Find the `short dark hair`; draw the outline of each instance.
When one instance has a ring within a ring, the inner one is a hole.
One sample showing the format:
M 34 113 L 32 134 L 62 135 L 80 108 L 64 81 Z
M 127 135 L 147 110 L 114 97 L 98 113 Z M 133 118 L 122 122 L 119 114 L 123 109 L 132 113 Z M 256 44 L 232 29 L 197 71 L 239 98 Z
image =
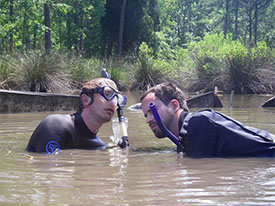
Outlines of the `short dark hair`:
M 154 93 L 156 97 L 157 97 L 166 105 L 168 105 L 169 104 L 171 100 L 175 99 L 179 102 L 180 106 L 180 108 L 184 109 L 185 111 L 189 111 L 189 108 L 188 108 L 185 96 L 182 90 L 175 85 L 175 84 L 167 82 L 166 82 L 156 85 L 148 90 L 144 93 L 140 100 L 141 101 L 150 93 Z

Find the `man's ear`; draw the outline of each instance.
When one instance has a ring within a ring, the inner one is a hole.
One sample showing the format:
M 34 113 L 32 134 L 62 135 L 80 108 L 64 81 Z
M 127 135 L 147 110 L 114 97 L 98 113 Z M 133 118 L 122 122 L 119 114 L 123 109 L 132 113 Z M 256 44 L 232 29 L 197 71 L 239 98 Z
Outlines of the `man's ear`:
M 168 105 L 172 110 L 176 112 L 180 109 L 180 105 L 178 101 L 179 100 L 173 99 L 172 99 Z
M 87 107 L 90 103 L 91 101 L 91 97 L 87 96 L 86 94 L 82 94 L 80 97 L 81 102 L 83 106 L 83 107 Z

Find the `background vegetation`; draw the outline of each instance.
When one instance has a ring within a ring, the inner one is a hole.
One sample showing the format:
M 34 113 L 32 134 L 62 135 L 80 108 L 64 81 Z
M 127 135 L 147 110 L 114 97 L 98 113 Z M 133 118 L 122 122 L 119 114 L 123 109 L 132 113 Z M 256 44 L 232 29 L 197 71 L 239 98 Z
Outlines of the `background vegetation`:
M 92 78 L 100 76 L 101 67 L 107 68 L 121 89 L 144 90 L 155 84 L 165 81 L 171 81 L 187 91 L 208 91 L 217 86 L 226 92 L 233 90 L 237 93 L 275 93 L 275 16 L 275 0 L 142 0 L 35 0 L 0 0 L 0 88 L 36 91 L 72 93 L 75 89 L 79 89 L 84 82 Z

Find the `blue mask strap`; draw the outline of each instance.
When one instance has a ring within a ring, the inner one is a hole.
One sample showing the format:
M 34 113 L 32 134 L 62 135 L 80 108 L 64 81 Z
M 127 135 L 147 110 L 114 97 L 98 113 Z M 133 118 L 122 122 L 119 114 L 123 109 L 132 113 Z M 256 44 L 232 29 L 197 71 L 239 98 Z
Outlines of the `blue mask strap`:
M 151 110 L 157 123 L 159 127 L 167 136 L 172 142 L 182 149 L 183 149 L 183 147 L 176 136 L 169 130 L 166 127 L 162 122 L 157 110 L 154 103 L 151 102 L 149 105 L 149 107 Z

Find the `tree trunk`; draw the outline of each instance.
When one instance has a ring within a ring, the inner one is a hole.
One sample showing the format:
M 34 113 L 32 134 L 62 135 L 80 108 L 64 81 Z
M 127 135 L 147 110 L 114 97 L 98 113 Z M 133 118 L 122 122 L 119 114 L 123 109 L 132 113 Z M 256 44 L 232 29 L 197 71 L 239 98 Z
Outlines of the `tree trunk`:
M 121 9 L 120 15 L 119 30 L 118 46 L 118 60 L 120 60 L 122 51 L 123 37 L 124 28 L 125 12 L 127 1 L 128 0 L 122 0 Z
M 81 30 L 80 31 L 81 33 L 80 34 L 79 47 L 79 51 L 82 55 L 83 45 L 83 9 L 81 4 L 81 6 L 80 13 L 81 11 L 80 16 L 80 24 Z
M 44 6 L 44 19 L 46 28 L 45 33 L 45 49 L 47 53 L 49 53 L 51 49 L 51 28 L 50 11 L 50 7 L 48 3 L 45 3 Z
M 25 39 L 25 46 L 26 50 L 29 50 L 30 48 L 30 39 L 29 32 L 26 32 Z M 27 24 L 25 28 L 26 28 L 26 31 L 29 31 L 29 27 Z
M 187 9 L 183 7 L 185 6 L 181 5 L 180 8 L 184 8 L 185 9 L 181 9 L 183 10 L 182 13 L 181 25 L 179 26 L 180 32 L 179 37 L 181 42 L 179 43 L 182 45 L 184 45 L 186 42 L 186 31 L 189 32 L 193 31 L 192 30 L 190 27 L 190 23 L 189 24 L 188 19 L 190 21 L 191 21 L 191 11 L 190 6 L 187 1 L 187 3 L 186 7 L 188 7 L 188 9 Z M 187 18 L 188 20 L 186 20 Z
M 106 57 L 108 61 L 110 56 L 111 56 L 113 48 L 113 41 L 109 39 L 107 46 L 106 53 Z
M 28 15 L 28 7 L 27 2 L 25 2 L 24 7 L 24 14 L 23 23 L 22 28 L 23 26 L 22 31 L 23 31 L 22 36 L 23 44 L 25 45 L 25 49 L 29 50 L 30 48 L 30 40 L 28 32 L 29 34 L 29 27 L 27 23 Z
M 254 45 L 258 44 L 257 43 L 257 34 L 258 20 L 258 5 L 257 0 L 255 0 L 254 7 L 254 17 L 255 21 L 254 28 Z
M 224 19 L 225 17 L 224 24 L 224 38 L 226 38 L 228 28 L 228 24 L 229 12 L 229 0 L 226 0 L 226 10 L 225 15 Z
M 37 31 L 38 27 L 37 24 L 35 24 L 34 29 L 34 35 L 33 40 L 33 44 L 32 48 L 35 49 L 36 49 L 37 35 Z
M 9 46 L 10 52 L 14 51 L 13 50 L 13 29 L 12 27 L 10 31 Z M 13 16 L 13 0 L 10 0 L 9 13 L 11 23 L 15 22 L 14 21 Z
M 74 1 L 74 9 L 75 11 L 73 15 L 74 22 L 75 28 L 79 28 L 79 3 L 78 1 Z M 78 52 L 79 52 L 79 48 L 78 35 L 79 29 L 77 29 L 76 36 L 74 35 L 73 39 L 74 45 L 74 49 Z
M 72 43 L 73 45 L 72 40 L 72 30 L 71 26 L 72 24 L 72 20 L 69 14 L 67 17 L 67 23 L 66 21 L 67 25 L 67 39 L 66 37 L 67 41 L 67 46 L 70 51 L 72 48 Z M 62 38 L 61 35 L 60 38 Z
M 252 34 L 252 9 L 250 6 L 249 11 L 249 25 L 248 29 L 249 35 L 249 46 L 251 46 Z
M 239 4 L 239 0 L 235 0 L 235 19 L 234 32 L 233 39 L 236 40 L 238 39 L 238 16 Z

